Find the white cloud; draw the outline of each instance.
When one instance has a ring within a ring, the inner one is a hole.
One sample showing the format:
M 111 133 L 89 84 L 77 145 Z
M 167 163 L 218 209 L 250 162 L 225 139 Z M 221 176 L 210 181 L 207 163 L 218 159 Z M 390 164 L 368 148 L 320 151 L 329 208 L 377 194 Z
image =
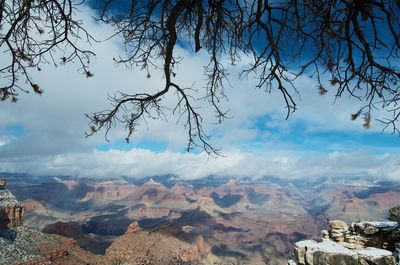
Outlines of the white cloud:
M 0 147 L 7 144 L 9 142 L 3 141 L 5 140 L 0 140 Z
M 214 114 L 206 102 L 200 100 L 195 103 L 204 118 L 205 131 L 213 136 L 213 142 L 219 147 L 223 147 L 226 158 L 208 159 L 204 154 L 182 154 L 175 152 L 184 150 L 187 139 L 186 132 L 181 123 L 177 124 L 177 117 L 167 113 L 168 122 L 157 121 L 149 119 L 147 124 L 142 124 L 134 136 L 134 141 L 146 140 L 150 141 L 155 140 L 167 143 L 169 151 L 157 154 L 146 150 L 136 149 L 127 152 L 112 150 L 108 152 L 94 151 L 97 146 L 105 142 L 102 134 L 85 139 L 84 132 L 89 128 L 84 114 L 109 108 L 107 93 L 118 91 L 133 93 L 140 91 L 151 91 L 161 87 L 163 78 L 160 72 L 154 71 L 148 80 L 145 73 L 114 65 L 112 58 L 121 54 L 121 44 L 116 40 L 100 43 L 94 43 L 92 48 L 98 56 L 92 61 L 90 69 L 96 75 L 88 80 L 76 70 L 77 65 L 72 64 L 55 68 L 51 65 L 42 66 L 42 71 L 34 74 L 34 78 L 45 91 L 43 96 L 21 93 L 18 104 L 0 103 L 0 129 L 8 126 L 19 125 L 24 129 L 23 134 L 16 138 L 11 135 L 0 136 L 0 171 L 13 171 L 43 174 L 67 174 L 89 176 L 133 175 L 138 176 L 168 173 L 177 174 L 185 178 L 198 178 L 209 174 L 258 177 L 268 175 L 291 177 L 314 175 L 333 174 L 338 166 L 345 172 L 384 175 L 389 177 L 399 171 L 398 160 L 391 156 L 381 161 L 382 166 L 391 163 L 387 168 L 367 161 L 374 156 L 362 155 L 350 164 L 352 153 L 342 154 L 337 158 L 326 155 L 308 160 L 290 153 L 290 143 L 280 142 L 269 133 L 268 129 L 278 129 L 281 133 L 290 132 L 297 122 L 306 122 L 308 131 L 328 131 L 363 132 L 361 121 L 351 122 L 349 116 L 361 104 L 353 100 L 342 99 L 333 105 L 335 91 L 331 90 L 323 97 L 319 96 L 314 81 L 307 77 L 300 78 L 297 82 L 301 95 L 297 112 L 286 122 L 284 104 L 279 92 L 268 94 L 261 90 L 254 89 L 257 80 L 250 79 L 238 79 L 239 70 L 230 69 L 231 82 L 232 86 L 226 89 L 229 101 L 221 103 L 225 109 L 230 109 L 230 115 L 234 116 L 220 125 L 214 125 Z M 177 70 L 177 79 L 184 86 L 194 85 L 200 90 L 193 98 L 201 98 L 204 94 L 204 83 L 203 68 L 209 57 L 203 52 L 195 54 L 177 47 L 176 52 L 185 57 Z M 244 142 L 251 145 L 257 137 L 262 137 L 264 146 L 272 147 L 260 157 L 249 152 L 239 151 L 231 152 L 227 151 L 238 142 Z M 90 18 L 91 12 L 85 8 L 81 14 L 89 30 L 98 39 L 104 39 L 113 32 L 110 27 L 93 22 Z M 271 117 L 264 131 L 254 126 L 255 121 L 267 114 Z M 111 140 L 124 139 L 126 133 L 122 127 L 117 127 L 111 131 Z M 173 106 L 176 99 L 173 93 L 163 99 L 168 106 Z M 276 150 L 284 150 L 286 154 L 278 154 Z M 391 167 L 391 173 L 387 172 Z
M 25 172 L 38 175 L 70 175 L 84 177 L 95 177 L 106 178 L 122 176 L 141 177 L 168 174 L 174 174 L 183 179 L 196 179 L 206 177 L 210 175 L 219 176 L 229 176 L 235 178 L 250 177 L 254 179 L 269 176 L 284 178 L 326 177 L 345 176 L 370 176 L 400 180 L 400 157 L 388 154 L 378 155 L 372 155 L 364 153 L 340 153 L 336 152 L 324 154 L 281 153 L 263 152 L 261 156 L 236 150 L 227 151 L 226 156 L 215 159 L 210 159 L 204 154 L 185 154 L 166 151 L 161 153 L 140 149 L 133 149 L 128 151 L 113 150 L 105 151 L 96 151 L 89 153 L 75 153 L 39 158 L 33 158 L 17 161 L 4 159 L 0 160 L 0 170 L 11 172 Z

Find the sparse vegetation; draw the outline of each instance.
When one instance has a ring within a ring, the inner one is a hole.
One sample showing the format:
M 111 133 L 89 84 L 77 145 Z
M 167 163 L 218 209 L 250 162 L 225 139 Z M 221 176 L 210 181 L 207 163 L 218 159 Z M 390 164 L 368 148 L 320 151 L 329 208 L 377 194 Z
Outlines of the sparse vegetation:
M 394 207 L 390 209 L 389 210 L 389 220 L 394 221 L 400 223 L 400 206 L 395 206 L 397 207 Z

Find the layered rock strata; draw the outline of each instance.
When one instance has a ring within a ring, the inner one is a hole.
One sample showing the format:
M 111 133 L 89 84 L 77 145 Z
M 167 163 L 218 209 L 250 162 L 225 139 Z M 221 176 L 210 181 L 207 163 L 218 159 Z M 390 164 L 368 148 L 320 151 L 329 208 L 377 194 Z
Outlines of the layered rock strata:
M 23 205 L 22 205 L 16 200 L 15 196 L 10 193 L 6 188 L 6 180 L 0 178 L 0 231 L 6 229 L 20 226 L 22 223 L 22 218 L 24 211 Z
M 334 265 L 338 264 L 347 265 L 396 265 L 395 256 L 390 250 L 395 250 L 399 247 L 398 243 L 394 242 L 392 235 L 394 231 L 398 230 L 398 222 L 354 222 L 349 226 L 345 222 L 338 220 L 334 220 L 329 222 L 330 230 L 328 231 L 324 230 L 320 232 L 322 238 L 320 242 L 313 240 L 306 240 L 300 241 L 295 244 L 294 256 L 295 260 L 288 263 L 291 265 Z

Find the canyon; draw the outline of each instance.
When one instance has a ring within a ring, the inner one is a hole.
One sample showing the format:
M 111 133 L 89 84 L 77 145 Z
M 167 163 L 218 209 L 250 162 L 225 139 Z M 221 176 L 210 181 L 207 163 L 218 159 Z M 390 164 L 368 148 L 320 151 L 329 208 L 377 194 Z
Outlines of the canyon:
M 72 238 L 75 251 L 81 256 L 94 255 L 97 259 L 118 260 L 122 265 L 133 260 L 138 264 L 147 258 L 151 264 L 186 262 L 193 264 L 285 264 L 295 256 L 295 243 L 303 239 L 320 240 L 320 230 L 328 229 L 330 220 L 340 219 L 349 223 L 358 220 L 386 220 L 389 208 L 396 206 L 400 200 L 400 186 L 394 183 L 366 177 L 318 178 L 305 180 L 268 178 L 252 181 L 244 179 L 216 178 L 211 177 L 201 180 L 180 180 L 172 176 L 156 176 L 152 178 L 136 179 L 124 177 L 106 180 L 74 178 L 65 176 L 49 177 L 35 177 L 27 175 L 4 174 L 8 181 L 8 188 L 25 208 L 23 228 L 47 235 Z

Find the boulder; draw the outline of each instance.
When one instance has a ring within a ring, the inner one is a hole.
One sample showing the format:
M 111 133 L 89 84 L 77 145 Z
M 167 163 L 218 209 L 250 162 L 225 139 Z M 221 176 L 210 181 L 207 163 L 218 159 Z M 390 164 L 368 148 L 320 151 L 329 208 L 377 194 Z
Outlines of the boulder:
M 317 242 L 313 240 L 306 240 L 295 243 L 295 260 L 298 265 L 352 265 L 356 264 L 363 265 L 395 265 L 395 260 L 391 252 L 383 249 L 374 248 L 370 247 L 361 249 L 350 249 L 339 243 L 329 240 L 325 240 L 321 242 Z
M 305 240 L 295 243 L 294 254 L 294 259 L 297 265 L 396 265 L 396 260 L 400 260 L 400 244 L 393 235 L 399 231 L 397 222 L 366 221 L 354 222 L 349 226 L 344 222 L 340 220 L 333 220 L 329 222 L 330 231 L 322 230 L 321 232 L 322 242 L 317 242 L 313 240 Z M 395 250 L 394 253 L 386 249 Z
M 356 250 L 357 253 L 359 257 L 359 260 L 363 262 L 362 264 L 370 265 L 395 265 L 395 259 L 392 252 L 382 249 L 371 247 L 367 247 L 367 248 Z
M 306 264 L 306 252 L 309 246 L 314 246 L 317 242 L 313 240 L 304 240 L 295 243 L 294 254 L 294 259 L 296 263 L 301 265 Z
M 324 241 L 324 239 L 329 239 L 329 232 L 326 230 L 322 230 L 321 233 L 321 237 Z
M 335 242 L 330 240 L 325 240 L 321 242 L 317 242 L 313 240 L 305 240 L 295 243 L 295 261 L 300 265 L 319 265 L 326 264 L 324 265 L 335 264 L 343 264 L 342 260 L 351 260 L 352 256 L 357 255 L 346 248 Z M 331 263 L 335 261 L 337 263 Z M 349 263 L 343 263 L 346 264 L 351 264 Z
M 331 228 L 332 229 L 342 230 L 347 231 L 349 227 L 348 226 L 346 222 L 339 220 L 331 220 L 330 222 L 329 220 L 329 225 Z
M 311 264 L 320 265 L 339 265 L 337 264 L 349 265 L 358 264 L 354 262 L 357 261 L 357 257 L 349 254 L 339 253 L 331 253 L 323 251 L 315 251 L 314 256 L 313 263 L 309 263 Z
M 334 237 L 340 237 L 344 236 L 344 232 L 339 230 L 340 231 L 336 230 L 331 230 L 331 236 Z
M 4 189 L 6 185 L 6 180 L 5 179 L 1 179 L 0 177 L 0 189 Z

